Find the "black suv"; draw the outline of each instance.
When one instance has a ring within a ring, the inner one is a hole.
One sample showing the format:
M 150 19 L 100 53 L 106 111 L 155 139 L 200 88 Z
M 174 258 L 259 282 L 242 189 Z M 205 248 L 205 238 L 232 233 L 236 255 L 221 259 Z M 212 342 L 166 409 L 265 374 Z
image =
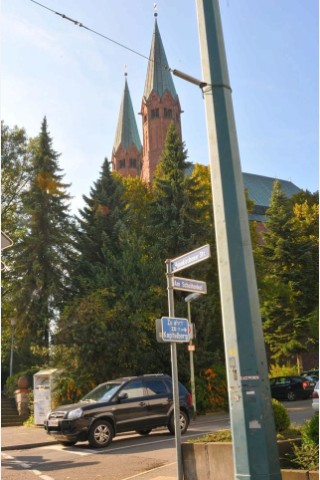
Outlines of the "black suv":
M 53 436 L 62 444 L 66 446 L 74 445 L 78 441 L 89 441 L 90 446 L 100 448 L 108 446 L 116 434 L 122 432 L 135 431 L 142 435 L 147 435 L 156 427 L 166 426 L 171 434 L 174 434 L 174 412 L 172 388 L 172 379 L 168 375 L 160 374 L 154 374 L 120 378 L 99 385 L 85 396 L 79 403 L 61 406 L 53 410 L 49 413 L 44 425 L 47 433 Z M 183 385 L 179 383 L 180 426 L 182 435 L 186 431 L 194 413 L 191 395 Z

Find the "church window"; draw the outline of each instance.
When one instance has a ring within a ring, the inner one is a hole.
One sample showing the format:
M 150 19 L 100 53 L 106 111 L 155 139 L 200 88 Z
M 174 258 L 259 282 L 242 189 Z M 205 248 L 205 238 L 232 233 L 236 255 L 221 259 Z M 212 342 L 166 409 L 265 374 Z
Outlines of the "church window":
M 148 122 L 147 121 L 147 115 L 144 115 L 144 123 Z
M 151 112 L 151 118 L 159 118 L 159 108 L 155 108 L 157 109 L 152 109 Z
M 135 168 L 136 170 L 137 166 L 137 163 L 135 158 L 130 158 L 129 161 L 130 168 Z
M 170 118 L 171 120 L 172 116 L 172 109 L 164 108 L 164 118 Z
M 125 159 L 120 159 L 119 162 L 119 168 L 121 169 L 125 168 Z

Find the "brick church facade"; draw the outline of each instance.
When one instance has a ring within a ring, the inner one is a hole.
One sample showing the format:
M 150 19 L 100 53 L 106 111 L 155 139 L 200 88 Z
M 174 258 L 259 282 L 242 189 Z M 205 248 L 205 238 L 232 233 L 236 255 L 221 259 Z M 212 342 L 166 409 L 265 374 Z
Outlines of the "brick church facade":
M 142 132 L 143 140 L 141 144 L 126 77 L 125 82 L 112 156 L 112 169 L 124 176 L 140 176 L 144 182 L 151 183 L 164 147 L 167 130 L 170 122 L 174 122 L 178 133 L 182 139 L 181 128 L 181 109 L 179 100 L 170 71 L 164 68 L 168 64 L 157 22 L 157 17 L 155 13 L 155 21 L 145 85 L 141 105 Z
M 144 90 L 141 103 L 142 135 L 142 142 L 141 142 L 134 113 L 126 75 L 112 155 L 112 170 L 122 175 L 133 177 L 139 176 L 146 183 L 151 183 L 164 147 L 167 129 L 171 121 L 174 122 L 178 133 L 182 140 L 181 121 L 181 115 L 182 111 L 171 73 L 168 68 L 168 64 L 157 22 L 157 14 L 155 14 L 154 28 Z M 263 230 L 263 224 L 266 220 L 265 215 L 266 211 L 269 206 L 275 178 L 243 172 L 243 183 L 255 205 L 254 211 L 249 214 L 249 220 L 254 220 Z M 289 180 L 278 179 L 281 185 L 282 189 L 286 196 L 290 197 L 301 190 Z

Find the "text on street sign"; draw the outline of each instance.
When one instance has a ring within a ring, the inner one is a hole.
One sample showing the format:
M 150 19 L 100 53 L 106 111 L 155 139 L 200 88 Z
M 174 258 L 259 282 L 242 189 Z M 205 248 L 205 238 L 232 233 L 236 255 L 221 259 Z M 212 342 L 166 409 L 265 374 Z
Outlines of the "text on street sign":
M 194 250 L 174 259 L 170 260 L 171 273 L 182 270 L 200 262 L 205 260 L 210 257 L 210 245 L 208 244 L 204 246 Z

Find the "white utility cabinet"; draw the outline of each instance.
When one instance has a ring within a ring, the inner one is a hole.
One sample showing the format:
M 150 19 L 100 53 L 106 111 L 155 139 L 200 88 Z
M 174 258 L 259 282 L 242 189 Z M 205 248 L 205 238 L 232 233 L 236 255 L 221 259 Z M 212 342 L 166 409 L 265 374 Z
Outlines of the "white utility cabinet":
M 37 425 L 42 425 L 46 419 L 47 415 L 52 409 L 52 394 L 54 386 L 54 381 L 58 371 L 57 369 L 48 369 L 46 370 L 41 370 L 33 375 L 34 383 L 34 423 Z

